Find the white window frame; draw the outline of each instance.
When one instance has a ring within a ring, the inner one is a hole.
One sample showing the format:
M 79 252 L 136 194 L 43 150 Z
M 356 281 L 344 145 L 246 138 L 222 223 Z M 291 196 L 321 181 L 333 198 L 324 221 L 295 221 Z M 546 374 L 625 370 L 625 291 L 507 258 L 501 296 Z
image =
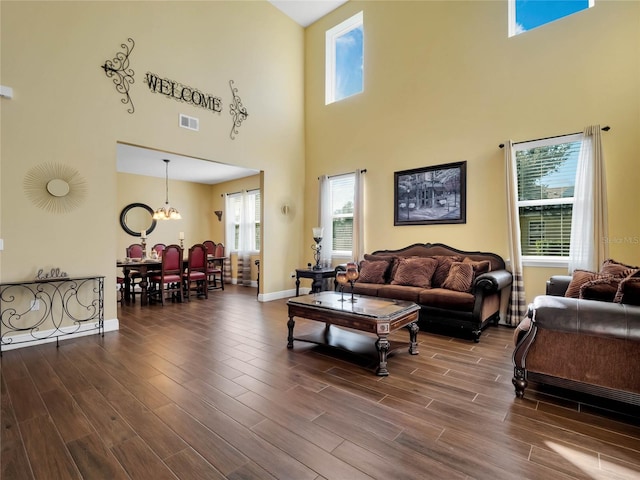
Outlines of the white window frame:
M 333 208 L 333 191 L 335 182 L 344 180 L 346 178 L 352 178 L 354 182 L 353 195 L 351 200 L 355 210 L 355 173 L 347 173 L 349 174 L 338 175 L 330 177 L 329 179 L 331 202 Z M 333 250 L 333 238 L 331 238 L 331 252 L 332 258 L 352 258 L 353 250 Z M 348 213 L 336 213 L 332 208 L 331 215 L 332 228 L 334 219 L 352 218 L 352 227 L 353 226 L 354 212 Z M 353 228 L 352 229 L 351 238 L 351 242 L 353 246 Z
M 340 37 L 350 32 L 350 31 L 363 25 L 363 12 L 361 11 L 355 15 L 326 31 L 326 41 L 325 50 L 326 54 L 325 81 L 325 106 L 343 99 L 336 99 L 336 40 Z M 363 81 L 363 89 L 359 93 L 364 92 L 364 78 Z
M 508 0 L 508 38 L 513 37 L 531 30 L 518 31 L 516 20 L 516 0 Z M 590 0 L 587 8 L 573 13 L 569 15 L 571 15 L 587 10 L 591 8 L 595 5 L 595 0 Z M 536 29 L 547 24 L 561 19 L 566 17 L 560 17 L 553 20 L 533 28 Z
M 579 133 L 526 142 L 521 142 L 513 145 L 513 153 L 514 171 L 518 172 L 517 157 L 516 152 L 522 150 L 529 150 L 533 148 L 572 143 L 583 140 L 583 135 Z M 523 254 L 521 258 L 523 266 L 549 267 L 559 267 L 568 266 L 569 260 L 569 256 L 536 256 Z M 535 200 L 525 200 L 521 201 L 516 198 L 517 208 L 531 206 L 539 206 L 569 204 L 574 205 L 574 197 L 559 198 Z M 517 228 L 520 228 L 520 221 Z

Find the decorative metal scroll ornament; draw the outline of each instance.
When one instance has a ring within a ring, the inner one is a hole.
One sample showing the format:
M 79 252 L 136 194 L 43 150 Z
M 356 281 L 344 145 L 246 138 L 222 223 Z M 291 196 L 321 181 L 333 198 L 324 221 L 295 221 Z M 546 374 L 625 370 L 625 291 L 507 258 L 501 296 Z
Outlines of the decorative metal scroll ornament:
M 135 43 L 131 37 L 126 40 L 131 43 L 130 48 L 126 43 L 121 44 L 121 48 L 123 48 L 125 52 L 118 52 L 112 61 L 108 60 L 101 66 L 108 78 L 112 78 L 118 92 L 126 97 L 120 100 L 124 104 L 130 104 L 130 108 L 127 109 L 128 113 L 133 114 L 135 110 L 133 103 L 129 94 L 130 85 L 134 83 L 134 70 L 129 67 L 129 57 L 135 45 Z
M 237 95 L 238 89 L 233 86 L 234 82 L 235 81 L 231 80 L 229 82 L 233 98 L 230 104 L 230 113 L 233 117 L 233 123 L 232 128 L 230 133 L 230 137 L 233 141 L 238 133 L 238 129 L 241 125 L 244 120 L 248 117 L 248 113 L 242 102 L 241 98 Z

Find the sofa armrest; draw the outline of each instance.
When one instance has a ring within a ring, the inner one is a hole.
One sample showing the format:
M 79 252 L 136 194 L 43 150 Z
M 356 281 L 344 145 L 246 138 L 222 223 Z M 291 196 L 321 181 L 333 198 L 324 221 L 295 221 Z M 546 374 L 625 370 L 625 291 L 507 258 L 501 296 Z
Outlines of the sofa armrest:
M 551 330 L 622 339 L 640 341 L 640 306 L 629 305 L 592 300 L 561 297 L 544 295 L 536 297 L 532 303 L 533 319 L 538 328 Z
M 497 270 L 482 274 L 475 279 L 473 289 L 474 294 L 479 291 L 498 292 L 512 283 L 513 279 L 511 272 L 504 270 Z
M 550 277 L 546 284 L 546 295 L 560 296 L 564 296 L 567 289 L 573 277 L 569 275 L 555 275 Z

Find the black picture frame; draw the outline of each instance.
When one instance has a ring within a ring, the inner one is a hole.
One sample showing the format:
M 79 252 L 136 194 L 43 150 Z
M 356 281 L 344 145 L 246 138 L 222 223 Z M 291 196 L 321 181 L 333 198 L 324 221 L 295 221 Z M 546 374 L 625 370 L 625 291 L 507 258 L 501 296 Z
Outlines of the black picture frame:
M 413 225 L 460 224 L 466 223 L 466 161 L 450 163 L 394 172 L 394 226 Z

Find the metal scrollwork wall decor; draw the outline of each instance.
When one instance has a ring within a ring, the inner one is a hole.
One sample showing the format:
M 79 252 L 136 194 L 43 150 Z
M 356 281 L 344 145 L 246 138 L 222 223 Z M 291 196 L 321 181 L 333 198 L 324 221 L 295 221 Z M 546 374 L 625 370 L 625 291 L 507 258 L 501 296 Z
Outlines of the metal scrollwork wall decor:
M 130 104 L 130 108 L 127 109 L 127 113 L 134 114 L 135 108 L 129 93 L 130 85 L 134 83 L 134 70 L 129 67 L 129 57 L 135 45 L 135 43 L 131 37 L 126 40 L 132 45 L 130 46 L 124 43 L 120 45 L 124 52 L 118 52 L 112 61 L 108 60 L 101 66 L 108 78 L 112 78 L 118 92 L 126 97 L 120 100 L 125 105 Z
M 241 125 L 244 120 L 248 117 L 248 113 L 246 108 L 243 104 L 241 98 L 237 95 L 238 89 L 233 86 L 234 82 L 235 81 L 231 80 L 229 82 L 233 98 L 230 104 L 230 113 L 233 117 L 233 123 L 230 134 L 230 137 L 233 141 L 238 133 L 238 129 Z

